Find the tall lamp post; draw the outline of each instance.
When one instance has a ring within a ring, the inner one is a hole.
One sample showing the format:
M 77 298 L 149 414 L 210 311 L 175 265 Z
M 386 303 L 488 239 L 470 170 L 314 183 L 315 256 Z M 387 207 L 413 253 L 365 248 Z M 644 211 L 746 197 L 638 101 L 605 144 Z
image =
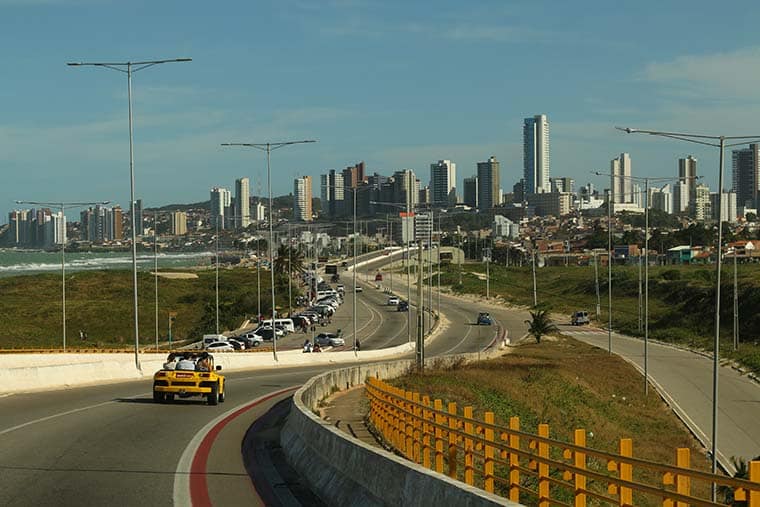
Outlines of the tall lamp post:
M 723 195 L 724 156 L 725 148 L 747 144 L 760 139 L 760 135 L 744 136 L 703 135 L 698 134 L 658 131 L 616 127 L 619 130 L 629 134 L 634 133 L 670 138 L 682 141 L 715 147 L 719 148 L 719 175 L 718 190 L 719 194 L 718 207 L 722 211 Z M 719 216 L 718 234 L 716 242 L 716 288 L 713 369 L 712 410 L 712 433 L 711 452 L 712 464 L 711 469 L 714 474 L 717 470 L 717 438 L 718 416 L 718 384 L 720 332 L 720 310 L 722 251 L 722 221 Z M 712 494 L 712 499 L 715 500 L 717 494 L 716 485 L 713 483 Z
M 133 301 L 135 348 L 134 352 L 136 369 L 140 370 L 139 355 L 138 297 L 136 249 L 136 232 L 135 199 L 134 157 L 133 140 L 132 74 L 141 70 L 160 64 L 192 61 L 192 58 L 179 58 L 175 59 L 155 60 L 132 62 L 71 62 L 66 64 L 70 66 L 88 66 L 101 67 L 127 74 L 128 101 L 129 141 L 130 193 L 131 225 L 132 259 L 133 283 Z
M 274 272 L 274 255 L 273 246 L 274 242 L 273 223 L 273 207 L 272 186 L 271 169 L 270 160 L 272 151 L 288 146 L 298 144 L 315 143 L 315 140 L 303 140 L 299 141 L 270 142 L 264 143 L 222 143 L 222 146 L 237 146 L 257 149 L 266 152 L 269 208 L 269 241 L 270 275 L 272 307 L 272 325 L 273 331 L 276 317 L 275 295 Z M 273 356 L 276 363 L 277 359 L 277 354 L 276 337 L 273 337 Z
M 17 200 L 16 204 L 24 204 L 59 208 L 61 213 L 62 225 L 63 230 L 61 240 L 62 299 L 62 347 L 65 353 L 67 344 L 66 323 L 66 290 L 65 267 L 65 245 L 67 240 L 65 211 L 66 207 L 73 208 L 97 205 L 106 205 L 110 201 L 92 202 L 51 202 L 25 201 Z

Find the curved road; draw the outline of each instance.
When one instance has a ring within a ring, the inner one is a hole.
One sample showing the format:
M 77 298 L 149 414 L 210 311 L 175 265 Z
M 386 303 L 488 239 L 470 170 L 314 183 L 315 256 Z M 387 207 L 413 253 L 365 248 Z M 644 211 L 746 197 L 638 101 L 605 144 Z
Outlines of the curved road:
M 0 506 L 87 505 L 263 505 L 264 501 L 253 487 L 249 473 L 258 481 L 267 482 L 267 468 L 254 468 L 247 471 L 241 452 L 241 444 L 249 427 L 278 402 L 290 396 L 294 388 L 316 374 L 336 366 L 326 366 L 227 372 L 228 402 L 210 408 L 195 397 L 166 405 L 152 403 L 150 380 L 40 393 L 17 394 L 0 398 Z M 386 305 L 387 295 L 370 284 L 358 296 L 358 326 L 362 349 L 389 347 L 407 342 L 406 315 Z M 450 322 L 427 347 L 426 355 L 478 351 L 493 341 L 496 329 L 470 325 L 475 313 L 455 299 L 443 295 L 440 309 Z M 325 330 L 343 329 L 348 347 L 352 346 L 351 293 Z M 509 328 L 512 336 L 522 334 L 523 322 L 504 311 L 492 311 L 497 320 Z M 307 335 L 294 334 L 294 344 Z

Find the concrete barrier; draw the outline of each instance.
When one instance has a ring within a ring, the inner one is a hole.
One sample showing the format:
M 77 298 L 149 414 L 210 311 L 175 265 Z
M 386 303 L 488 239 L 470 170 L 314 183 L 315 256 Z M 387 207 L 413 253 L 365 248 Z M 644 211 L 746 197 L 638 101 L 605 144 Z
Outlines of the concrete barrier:
M 294 405 L 281 432 L 281 442 L 286 458 L 319 496 L 329 505 L 352 506 L 396 505 L 413 506 L 444 505 L 473 506 L 518 505 L 503 498 L 429 470 L 384 450 L 373 447 L 350 437 L 316 415 L 320 402 L 337 390 L 361 384 L 369 376 L 385 379 L 405 374 L 415 365 L 413 359 L 363 365 L 339 369 L 314 377 L 295 393 L 293 400 Z M 430 359 L 426 366 L 453 366 L 478 359 L 478 353 Z M 483 359 L 501 355 L 503 351 L 495 350 L 481 353 L 479 357 Z
M 109 382 L 137 380 L 149 378 L 161 367 L 166 358 L 165 353 L 141 353 L 139 357 L 141 369 L 135 368 L 134 353 L 78 354 L 74 353 L 46 354 L 14 354 L 0 355 L 0 394 L 58 389 Z M 296 367 L 305 365 L 332 364 L 361 361 L 365 362 L 397 357 L 412 352 L 415 345 L 407 343 L 396 347 L 377 350 L 363 350 L 356 354 L 351 350 L 305 354 L 299 349 L 278 352 L 278 362 L 274 361 L 273 354 L 265 352 L 214 353 L 215 362 L 226 371 L 279 367 Z

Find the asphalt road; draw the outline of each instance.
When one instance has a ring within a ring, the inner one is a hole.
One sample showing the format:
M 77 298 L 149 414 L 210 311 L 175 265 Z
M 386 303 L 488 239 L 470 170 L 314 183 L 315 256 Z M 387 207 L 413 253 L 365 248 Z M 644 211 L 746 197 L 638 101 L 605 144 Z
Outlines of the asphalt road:
M 651 381 L 707 448 L 711 448 L 712 432 L 712 358 L 685 350 L 650 342 L 648 348 L 647 372 Z M 719 369 L 718 414 L 718 435 L 717 442 L 719 462 L 730 467 L 729 458 L 733 456 L 750 459 L 760 455 L 760 385 L 730 367 L 724 366 Z M 644 344 L 643 340 L 612 333 L 612 351 L 633 363 L 644 374 Z M 602 330 L 585 328 L 581 329 L 570 326 L 560 326 L 564 332 L 576 338 L 606 350 L 608 346 L 608 333 Z
M 193 505 L 263 505 L 265 501 L 252 485 L 249 473 L 260 482 L 268 480 L 268 469 L 246 470 L 240 446 L 249 427 L 278 402 L 292 394 L 292 389 L 322 371 L 336 367 L 330 366 L 228 372 L 227 401 L 215 407 L 208 406 L 196 397 L 165 405 L 152 403 L 150 380 L 41 393 L 17 394 L 0 398 L 0 506 L 139 505 Z M 407 314 L 388 306 L 386 294 L 369 283 L 357 297 L 357 324 L 362 350 L 392 346 L 407 342 Z M 457 300 L 442 296 L 441 311 L 449 322 L 427 346 L 426 355 L 478 351 L 494 341 L 498 327 L 476 326 L 471 324 L 477 312 Z M 346 300 L 324 331 L 344 330 L 348 347 L 353 346 L 352 295 L 348 292 Z M 514 325 L 510 335 L 521 334 L 525 324 L 502 309 L 491 312 L 500 325 Z M 303 343 L 304 334 L 290 336 L 295 344 Z M 412 307 L 413 326 L 416 313 Z

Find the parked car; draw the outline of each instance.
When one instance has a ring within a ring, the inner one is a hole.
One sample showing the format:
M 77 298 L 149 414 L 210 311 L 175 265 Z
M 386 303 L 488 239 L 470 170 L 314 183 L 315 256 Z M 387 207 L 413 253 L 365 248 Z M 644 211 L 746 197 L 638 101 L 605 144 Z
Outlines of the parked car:
M 218 341 L 210 344 L 206 346 L 206 350 L 213 352 L 230 352 L 236 350 L 231 343 L 225 341 L 225 342 Z
M 227 342 L 231 345 L 233 346 L 234 350 L 245 350 L 246 346 L 244 342 L 241 341 L 234 338 L 228 338 Z
M 397 306 L 397 311 L 401 312 L 405 312 L 409 311 L 409 303 L 406 301 L 400 301 Z
M 359 293 L 363 292 L 363 288 L 360 286 L 356 286 L 355 288 L 355 292 L 358 293 Z
M 400 302 L 400 298 L 396 296 L 392 296 L 388 298 L 387 303 L 388 306 L 397 306 Z
M 260 346 L 263 341 L 262 337 L 253 333 L 247 333 L 237 337 L 235 339 L 245 344 L 246 349 L 254 348 Z
M 259 328 L 255 330 L 253 334 L 260 337 L 263 340 L 271 340 L 275 337 L 279 338 L 274 332 L 271 327 L 265 328 Z
M 493 321 L 489 313 L 487 312 L 480 312 L 478 315 L 476 325 L 492 325 Z
M 335 347 L 345 345 L 345 341 L 342 337 L 335 333 L 321 333 L 315 337 L 315 341 L 321 346 L 325 346 L 327 345 Z
M 571 320 L 571 324 L 575 326 L 575 325 L 579 325 L 590 324 L 590 320 L 587 311 L 577 311 L 573 313 Z

